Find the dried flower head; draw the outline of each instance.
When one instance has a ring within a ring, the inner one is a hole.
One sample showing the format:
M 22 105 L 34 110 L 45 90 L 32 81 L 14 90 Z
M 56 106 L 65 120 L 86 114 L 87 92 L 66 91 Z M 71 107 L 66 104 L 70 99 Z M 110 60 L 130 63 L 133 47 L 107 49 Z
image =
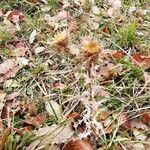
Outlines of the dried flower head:
M 58 32 L 54 35 L 53 44 L 59 48 L 66 48 L 68 44 L 68 35 L 66 30 L 63 31 L 59 32 Z
M 101 51 L 101 47 L 99 43 L 96 39 L 90 39 L 92 38 L 84 40 L 83 40 L 82 44 L 83 46 L 83 50 L 88 53 L 91 54 L 97 53 Z

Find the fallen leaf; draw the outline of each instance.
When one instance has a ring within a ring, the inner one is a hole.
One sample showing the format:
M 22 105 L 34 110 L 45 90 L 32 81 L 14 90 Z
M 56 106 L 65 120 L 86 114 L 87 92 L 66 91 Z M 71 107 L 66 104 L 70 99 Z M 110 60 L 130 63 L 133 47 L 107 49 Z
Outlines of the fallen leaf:
M 10 11 L 7 17 L 8 20 L 14 23 L 19 23 L 25 20 L 25 16 L 22 14 L 23 13 L 18 10 L 13 10 L 15 11 Z
M 146 124 L 150 124 L 150 112 L 144 112 L 141 117 L 142 122 Z
M 15 66 L 15 60 L 13 59 L 9 59 L 5 60 L 1 65 L 0 63 L 0 74 L 5 74 L 11 69 Z
M 134 129 L 136 125 L 136 121 L 132 120 L 128 120 L 122 124 L 121 127 L 122 128 L 128 130 L 133 130 Z
M 144 60 L 145 59 L 141 56 L 143 55 L 141 55 L 137 53 L 138 54 L 136 54 L 132 56 L 134 60 L 138 62 L 139 63 L 143 62 Z
M 104 27 L 103 30 L 103 32 L 109 35 L 111 35 L 111 29 L 110 31 L 109 27 Z
M 132 56 L 133 58 L 136 62 L 134 62 L 136 66 L 139 66 L 139 64 L 142 64 L 146 67 L 150 67 L 150 56 L 147 56 L 137 53 Z
M 43 52 L 45 49 L 46 48 L 42 46 L 40 47 L 35 48 L 34 53 L 35 51 L 35 55 L 36 54 Z
M 121 51 L 117 51 L 112 53 L 113 58 L 118 59 L 116 60 L 120 60 L 120 59 L 125 57 L 125 54 Z
M 6 142 L 8 138 L 8 137 L 11 133 L 11 128 L 7 128 L 2 134 L 1 138 L 0 139 L 0 150 L 3 150 Z
M 74 141 L 70 141 L 64 146 L 63 150 L 93 150 L 92 146 L 86 141 L 84 140 L 78 140 Z
M 3 105 L 2 109 L 1 118 L 3 119 L 10 118 L 10 108 L 8 106 L 4 105 Z
M 14 100 L 16 98 L 20 96 L 20 92 L 14 92 L 10 94 L 9 94 L 7 98 L 8 101 Z
M 33 142 L 25 149 L 28 150 L 36 150 L 37 146 L 40 142 L 40 140 L 37 140 Z
M 29 37 L 29 43 L 32 44 L 35 39 L 36 35 L 37 35 L 37 31 L 35 30 L 33 30 Z
M 46 119 L 46 115 L 42 114 L 38 114 L 37 116 L 33 117 L 32 117 L 28 119 L 23 123 L 26 125 L 31 125 L 35 127 L 40 125 L 44 123 Z
M 27 59 L 24 57 L 17 57 L 16 63 L 20 66 L 18 67 L 21 67 L 22 69 L 23 66 L 28 65 L 28 59 Z
M 37 114 L 37 108 L 35 102 L 31 102 L 27 104 L 27 112 L 28 112 L 30 116 L 36 116 Z
M 0 83 L 10 78 L 15 77 L 18 72 L 21 68 L 18 66 L 16 66 L 14 67 L 5 74 L 2 76 L 0 76 Z
M 4 99 L 6 97 L 6 93 L 2 92 L 0 92 L 0 101 Z
M 135 143 L 128 141 L 129 142 L 124 142 L 123 146 L 128 150 L 145 150 L 145 148 L 144 144 L 140 143 Z
M 69 113 L 71 114 L 67 115 L 67 118 L 72 119 L 79 119 L 81 117 L 79 113 L 75 112 L 73 113 Z
M 20 41 L 16 41 L 18 42 L 15 42 L 14 47 L 15 45 L 15 50 L 14 48 L 13 53 L 16 54 L 14 55 L 19 57 L 20 56 L 25 56 L 26 51 L 27 53 L 28 47 L 25 45 L 26 44 Z
M 45 104 L 46 109 L 49 114 L 53 116 L 60 117 L 61 113 L 60 109 L 60 105 L 56 102 L 53 100 L 49 100 L 51 101 L 46 101 Z
M 46 137 L 42 140 L 40 145 L 43 146 L 41 145 L 53 144 L 51 145 L 63 143 L 71 139 L 71 138 L 73 134 L 72 126 L 71 123 L 68 123 L 68 124 L 60 126 L 60 125 L 53 124 L 53 125 L 41 128 L 37 131 L 37 136 L 44 136 Z

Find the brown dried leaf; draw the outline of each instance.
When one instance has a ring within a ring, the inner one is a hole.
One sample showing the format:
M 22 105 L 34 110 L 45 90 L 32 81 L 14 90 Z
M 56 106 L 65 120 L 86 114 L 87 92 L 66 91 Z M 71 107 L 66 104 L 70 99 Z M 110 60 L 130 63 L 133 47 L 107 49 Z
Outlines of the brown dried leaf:
M 13 10 L 15 11 L 12 11 L 8 14 L 7 19 L 12 22 L 15 23 L 19 23 L 25 20 L 25 16 L 22 14 L 23 13 L 18 10 Z
M 3 150 L 8 137 L 11 133 L 11 128 L 7 128 L 2 134 L 0 140 L 0 150 Z
M 25 124 L 35 126 L 35 127 L 40 125 L 44 123 L 46 119 L 46 115 L 42 114 L 40 114 L 34 117 L 32 117 L 24 122 Z
M 69 113 L 71 114 L 67 115 L 67 118 L 72 119 L 79 119 L 81 117 L 79 113 L 75 112 L 73 113 Z
M 4 77 L 0 79 L 3 79 L 0 81 L 4 80 L 3 81 L 8 79 L 11 78 L 15 77 L 18 72 L 21 68 L 18 66 L 16 66 L 14 67 L 3 76 L 1 77 Z
M 142 122 L 146 124 L 149 124 L 150 122 L 150 112 L 144 112 L 141 117 Z
M 29 116 L 33 116 L 37 115 L 37 110 L 35 102 L 31 102 L 27 105 L 28 113 L 31 115 Z
M 4 105 L 3 110 L 2 108 L 1 118 L 4 119 L 11 117 L 10 116 L 9 111 L 10 113 L 10 110 L 8 106 Z
M 103 30 L 103 32 L 109 35 L 111 35 L 111 29 L 110 31 L 109 27 L 104 27 Z
M 122 51 L 115 51 L 117 52 L 113 52 L 112 57 L 118 60 L 126 56 L 125 55 Z
M 84 140 L 78 140 L 74 141 L 70 141 L 64 146 L 63 150 L 93 150 L 92 146 L 86 141 Z

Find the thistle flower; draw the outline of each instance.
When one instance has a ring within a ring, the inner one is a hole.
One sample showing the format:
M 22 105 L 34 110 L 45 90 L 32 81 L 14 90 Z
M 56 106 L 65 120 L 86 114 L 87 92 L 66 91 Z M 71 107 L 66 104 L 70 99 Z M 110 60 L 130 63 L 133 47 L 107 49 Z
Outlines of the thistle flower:
M 82 42 L 83 48 L 84 51 L 90 54 L 99 53 L 101 51 L 101 47 L 99 43 L 96 39 L 90 39 L 92 38 L 88 39 L 87 39 Z
M 67 48 L 68 42 L 68 35 L 66 30 L 59 32 L 54 35 L 53 44 L 58 48 Z

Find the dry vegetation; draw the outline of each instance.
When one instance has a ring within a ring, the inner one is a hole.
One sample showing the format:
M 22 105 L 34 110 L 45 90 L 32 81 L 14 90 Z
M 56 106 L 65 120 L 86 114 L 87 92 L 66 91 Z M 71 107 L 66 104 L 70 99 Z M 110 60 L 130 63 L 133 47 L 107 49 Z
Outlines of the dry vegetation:
M 1 0 L 0 3 L 0 117 L 0 150 L 150 150 L 150 8 L 150 4 L 149 0 Z

